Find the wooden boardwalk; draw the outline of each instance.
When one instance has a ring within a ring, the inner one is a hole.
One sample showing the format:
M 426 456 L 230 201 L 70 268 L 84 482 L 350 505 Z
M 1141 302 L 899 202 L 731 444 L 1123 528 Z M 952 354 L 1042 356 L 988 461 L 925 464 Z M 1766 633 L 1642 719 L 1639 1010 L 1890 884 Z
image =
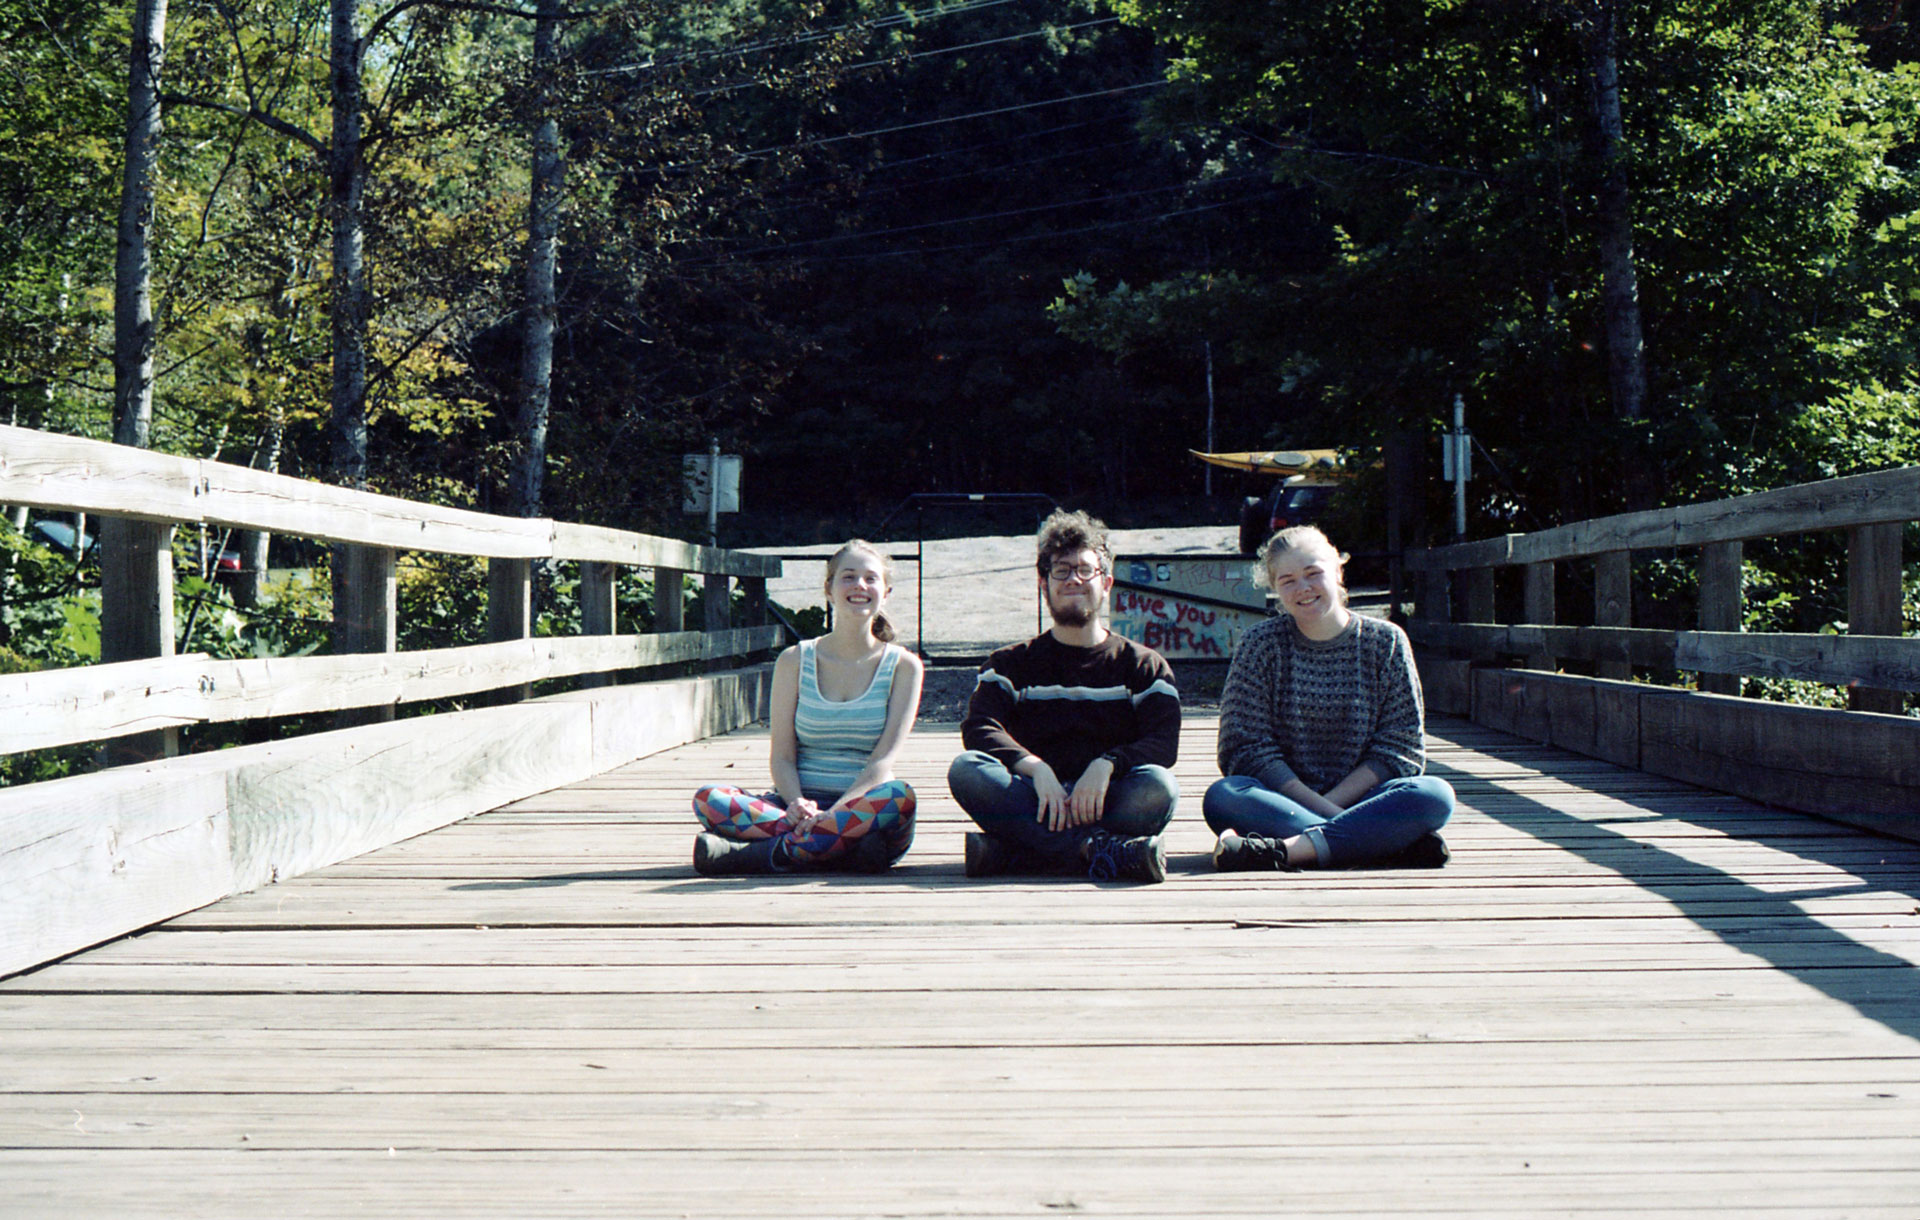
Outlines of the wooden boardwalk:
M 919 844 L 890 876 L 706 881 L 690 873 L 688 795 L 700 779 L 764 781 L 764 731 L 713 739 L 217 906 L 0 984 L 0 1217 L 552 1216 L 1577 1215 L 1920 1217 L 1920 850 L 1441 720 L 1433 760 L 1463 798 L 1445 871 L 1214 875 L 1197 796 L 1211 778 L 1211 721 L 1190 716 L 1169 883 L 1149 888 L 1042 879 L 968 883 L 959 868 L 962 819 L 942 780 L 958 738 L 950 725 L 923 727 L 904 773 L 923 797 Z

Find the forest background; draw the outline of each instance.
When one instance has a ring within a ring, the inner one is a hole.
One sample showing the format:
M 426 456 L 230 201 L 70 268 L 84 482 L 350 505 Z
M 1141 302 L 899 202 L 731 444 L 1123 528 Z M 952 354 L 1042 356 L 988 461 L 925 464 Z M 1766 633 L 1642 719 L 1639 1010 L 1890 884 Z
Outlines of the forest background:
M 1920 34 L 1899 0 L 963 0 L 917 8 L 874 0 L 173 0 L 0 0 L 0 420 L 344 482 L 438 503 L 696 537 L 705 524 L 680 512 L 682 454 L 719 446 L 745 457 L 744 513 L 722 521 L 725 545 L 809 544 L 871 529 L 912 492 L 1040 492 L 1130 525 L 1177 518 L 1231 522 L 1248 483 L 1204 472 L 1192 448 L 1242 449 L 1342 445 L 1364 469 L 1395 437 L 1410 438 L 1444 538 L 1437 438 L 1461 395 L 1479 446 L 1470 537 L 1912 463 L 1920 430 L 1913 329 L 1920 303 Z M 326 647 L 325 580 L 265 587 L 264 539 L 182 540 L 184 648 L 235 656 Z M 86 571 L 36 537 L 19 509 L 0 528 L 0 663 L 18 667 L 96 659 Z M 1748 548 L 1748 615 L 1755 628 L 1838 629 L 1838 542 Z M 480 584 L 454 562 L 419 560 L 406 575 L 402 621 L 416 646 L 478 639 Z M 131 214 L 151 244 L 145 374 L 115 323 Z M 154 88 L 151 200 L 128 214 L 129 79 L 145 64 Z M 1635 622 L 1685 621 L 1691 576 L 1659 555 L 1641 557 Z M 1356 549 L 1381 543 L 1380 478 L 1366 474 L 1334 527 Z M 325 553 L 276 543 L 272 566 L 325 568 Z M 249 579 L 215 583 L 213 557 L 232 545 Z M 351 251 L 339 244 L 348 187 L 361 220 Z M 542 593 L 548 615 L 567 613 L 564 575 Z

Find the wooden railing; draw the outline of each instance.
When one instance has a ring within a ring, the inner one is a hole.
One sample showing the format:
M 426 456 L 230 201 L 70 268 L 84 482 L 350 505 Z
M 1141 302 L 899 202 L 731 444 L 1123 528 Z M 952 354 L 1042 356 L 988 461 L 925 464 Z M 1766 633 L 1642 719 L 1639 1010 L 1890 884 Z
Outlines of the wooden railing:
M 1920 691 L 1920 638 L 1905 636 L 1901 605 L 1902 535 L 1906 523 L 1920 518 L 1920 466 L 1817 482 L 1708 503 L 1607 517 L 1529 534 L 1510 535 L 1409 553 L 1405 565 L 1416 577 L 1416 612 L 1408 628 L 1419 653 L 1429 706 L 1650 771 L 1920 839 L 1920 720 L 1902 715 L 1906 692 Z M 1743 632 L 1742 545 L 1755 539 L 1845 529 L 1848 539 L 1846 635 Z M 1698 549 L 1698 630 L 1635 628 L 1631 622 L 1633 552 Z M 1847 688 L 1851 712 L 1734 698 L 1745 676 L 1797 679 Z M 1589 627 L 1556 624 L 1556 564 L 1590 560 L 1594 601 Z M 1497 622 L 1498 572 L 1520 570 L 1519 622 Z M 1696 672 L 1697 691 L 1632 681 L 1636 670 Z M 1593 678 L 1554 673 L 1567 659 L 1591 664 Z
M 0 789 L 0 975 L 28 967 L 233 894 L 270 884 L 765 715 L 771 665 L 719 666 L 775 646 L 784 629 L 766 623 L 766 579 L 781 572 L 778 560 L 611 529 L 452 510 L 224 465 L 0 426 L 0 502 L 100 517 L 103 664 L 0 676 L 0 754 L 110 739 L 109 766 L 81 775 Z M 334 655 L 239 661 L 174 654 L 172 531 L 183 522 L 293 535 L 334 544 Z M 396 557 L 401 549 L 487 558 L 488 644 L 397 652 Z M 196 723 L 331 712 L 341 727 L 258 744 L 173 757 L 169 735 Z M 531 633 L 531 563 L 549 559 L 580 563 L 580 635 L 534 638 Z M 621 565 L 653 569 L 653 633 L 615 635 L 615 574 Z M 393 719 L 395 704 L 485 693 L 487 706 Z M 705 578 L 705 629 L 684 631 L 683 576 Z M 620 681 L 623 672 L 700 659 L 713 663 L 697 676 Z M 531 682 L 589 674 L 585 688 L 527 699 Z M 732 581 L 742 583 L 748 625 L 730 627 Z
M 494 516 L 355 491 L 242 468 L 12 427 L 0 427 L 0 503 L 101 516 L 103 665 L 0 676 L 0 754 L 100 740 L 194 724 L 370 708 L 524 687 L 535 681 L 753 654 L 776 645 L 782 632 L 766 616 L 766 579 L 781 572 L 779 560 L 588 525 Z M 345 605 L 335 605 L 334 655 L 222 661 L 197 654 L 174 655 L 171 533 L 180 522 L 263 531 L 338 544 Z M 401 549 L 487 558 L 489 644 L 397 652 L 396 557 Z M 540 560 L 580 561 L 580 635 L 533 638 L 531 630 L 531 564 Z M 654 572 L 654 634 L 615 635 L 614 582 L 618 566 L 649 567 Z M 701 573 L 706 583 L 704 630 L 682 630 L 685 573 Z M 730 579 L 740 580 L 752 623 L 729 629 Z

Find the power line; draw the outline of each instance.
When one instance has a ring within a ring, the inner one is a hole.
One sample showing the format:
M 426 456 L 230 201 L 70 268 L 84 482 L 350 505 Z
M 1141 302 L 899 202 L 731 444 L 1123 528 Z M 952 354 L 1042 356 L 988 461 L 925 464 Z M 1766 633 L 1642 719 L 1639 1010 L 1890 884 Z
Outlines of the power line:
M 1025 215 L 1166 193 L 1171 191 L 1188 189 L 1195 184 L 1183 182 L 1160 187 L 1097 196 L 911 225 L 797 241 L 737 252 L 743 254 L 785 250 L 921 231 L 929 229 Z M 1260 176 L 1261 171 L 1255 170 L 1213 179 L 1199 185 L 1206 186 Z
M 1039 36 L 1117 24 L 1116 16 L 1065 26 L 1048 25 L 1016 34 L 847 64 L 835 70 L 836 77 L 855 71 L 897 64 L 929 57 L 1009 43 Z M 708 87 L 690 92 L 687 96 L 696 98 L 731 92 L 752 87 L 771 87 L 767 81 L 755 79 Z
M 792 261 L 811 264 L 920 256 L 1001 247 L 1024 242 L 1051 240 L 1222 209 L 1274 196 L 1280 193 L 1280 188 L 1273 188 L 1217 203 L 1201 205 L 1150 215 L 1088 225 L 1073 229 L 1011 236 L 988 241 L 856 254 L 802 256 Z
M 812 31 L 787 39 L 773 39 L 754 44 L 692 52 L 669 59 L 593 70 L 589 75 L 609 75 L 627 72 L 641 72 L 717 56 L 749 54 L 764 50 L 804 45 L 857 29 L 880 30 L 940 17 L 961 15 L 1014 2 L 1014 0 L 964 0 L 955 4 L 939 4 L 878 19 L 869 23 L 849 23 L 819 31 Z

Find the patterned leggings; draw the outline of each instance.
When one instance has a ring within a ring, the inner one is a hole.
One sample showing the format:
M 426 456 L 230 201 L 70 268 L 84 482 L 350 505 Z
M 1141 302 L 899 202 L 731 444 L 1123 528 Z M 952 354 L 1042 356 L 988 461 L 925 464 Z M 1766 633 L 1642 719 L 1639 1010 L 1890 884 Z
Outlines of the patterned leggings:
M 750 794 L 738 788 L 716 785 L 701 788 L 693 798 L 693 811 L 707 831 L 738 841 L 750 841 L 788 835 L 788 850 L 797 864 L 831 867 L 846 856 L 857 841 L 870 834 L 880 835 L 889 848 L 889 860 L 897 860 L 912 845 L 916 796 L 911 786 L 897 779 L 881 783 L 840 811 L 822 817 L 808 834 L 795 835 L 783 801 L 776 793 Z M 817 801 L 820 805 L 831 804 L 836 796 Z

